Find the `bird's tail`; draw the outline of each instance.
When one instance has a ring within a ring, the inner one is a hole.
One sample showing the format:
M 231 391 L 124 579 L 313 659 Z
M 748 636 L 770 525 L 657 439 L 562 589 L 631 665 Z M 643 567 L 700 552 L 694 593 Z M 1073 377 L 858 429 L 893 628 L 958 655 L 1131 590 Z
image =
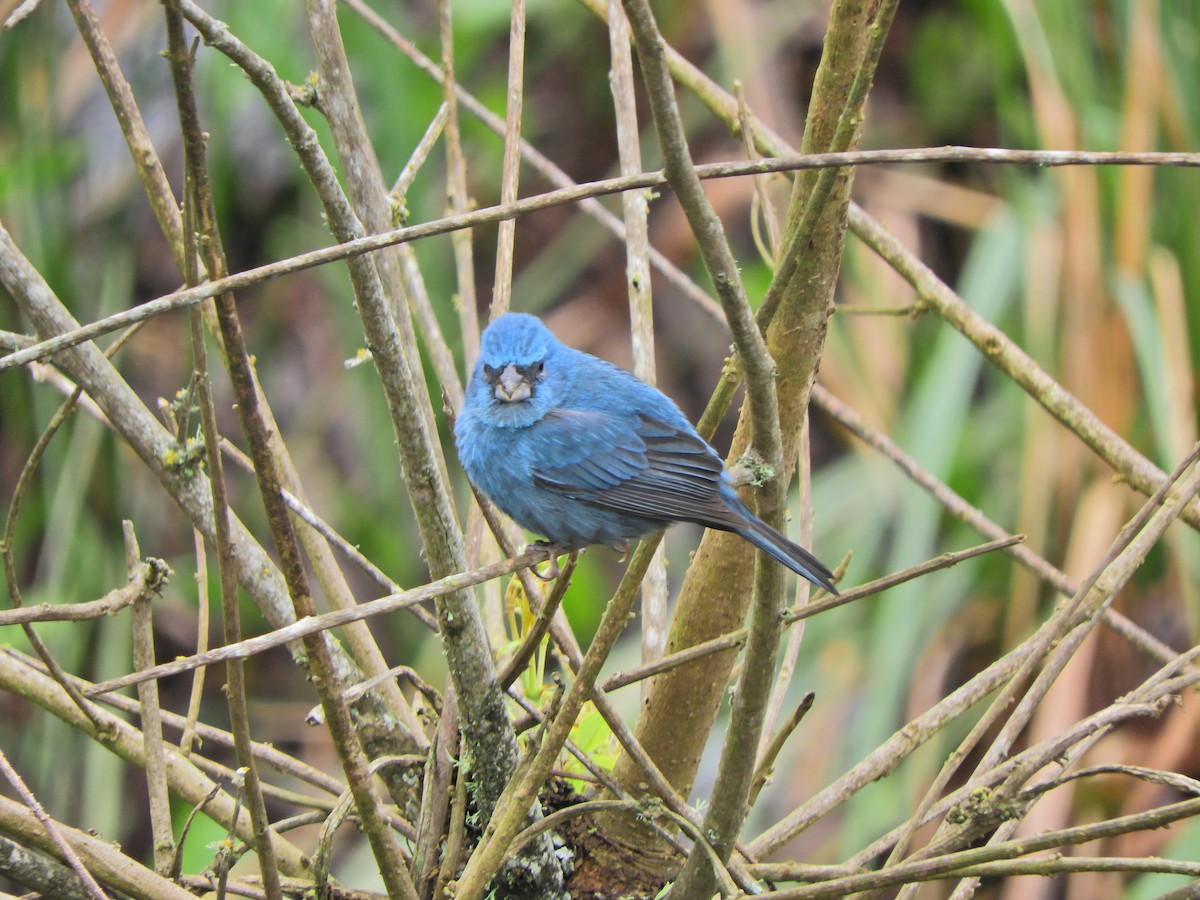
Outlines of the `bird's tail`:
M 736 530 L 738 534 L 785 566 L 819 587 L 835 595 L 839 594 L 833 583 L 833 573 L 811 553 L 778 532 L 756 517 L 747 510 L 744 515 L 745 523 Z

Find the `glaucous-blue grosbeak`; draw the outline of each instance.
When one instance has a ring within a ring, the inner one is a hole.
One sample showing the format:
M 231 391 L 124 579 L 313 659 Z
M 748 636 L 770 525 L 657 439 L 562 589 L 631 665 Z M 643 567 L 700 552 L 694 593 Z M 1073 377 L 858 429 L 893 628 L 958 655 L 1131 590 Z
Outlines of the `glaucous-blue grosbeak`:
M 575 549 L 592 544 L 620 546 L 679 521 L 736 533 L 809 581 L 835 594 L 831 572 L 814 556 L 761 521 L 739 499 L 716 451 L 700 437 L 676 405 L 660 391 L 606 361 L 562 344 L 535 316 L 510 312 L 495 319 L 482 334 L 481 350 L 454 430 L 459 457 L 472 483 L 517 523 L 559 545 Z

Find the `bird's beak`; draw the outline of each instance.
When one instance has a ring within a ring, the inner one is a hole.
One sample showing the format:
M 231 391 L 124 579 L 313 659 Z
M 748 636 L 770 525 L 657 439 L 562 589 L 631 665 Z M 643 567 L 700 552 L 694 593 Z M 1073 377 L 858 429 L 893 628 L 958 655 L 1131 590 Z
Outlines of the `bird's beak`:
M 518 402 L 528 399 L 532 393 L 532 387 L 524 373 L 518 372 L 514 364 L 507 364 L 500 373 L 494 387 L 495 397 L 502 402 Z

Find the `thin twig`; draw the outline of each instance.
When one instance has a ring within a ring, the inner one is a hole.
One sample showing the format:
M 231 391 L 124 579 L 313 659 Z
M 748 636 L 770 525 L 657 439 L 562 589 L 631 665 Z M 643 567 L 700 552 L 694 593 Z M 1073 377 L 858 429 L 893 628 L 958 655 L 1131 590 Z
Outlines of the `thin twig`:
M 792 682 L 806 630 L 802 620 L 790 629 L 778 667 L 778 672 L 764 716 L 764 722 L 757 752 L 760 769 L 769 752 L 769 745 Z M 807 409 L 803 416 L 796 466 L 800 509 L 798 543 L 802 546 L 811 546 L 813 535 L 812 483 L 811 472 L 810 418 Z M 793 608 L 805 607 L 812 599 L 813 587 L 807 579 L 799 578 L 796 585 Z M 752 786 L 751 798 L 757 793 Z M 836 576 L 840 578 L 842 573 L 836 572 Z
M 1191 799 L 1145 812 L 1111 819 L 1099 823 L 1048 832 L 1027 838 L 957 852 L 876 872 L 850 875 L 818 885 L 769 892 L 761 896 L 775 900 L 805 900 L 822 897 L 842 897 L 857 892 L 903 884 L 915 880 L 944 876 L 960 877 L 957 870 L 982 863 L 1009 859 L 1057 847 L 1075 845 L 1136 831 L 1165 827 L 1171 823 L 1200 814 L 1200 799 Z
M 650 250 L 648 216 L 649 202 L 645 191 L 632 191 L 621 194 L 625 229 L 626 278 L 630 315 L 634 374 L 649 384 L 657 384 L 650 269 Z M 621 175 L 634 175 L 642 170 L 642 162 L 629 26 L 619 0 L 609 0 L 610 82 L 614 100 L 617 141 Z M 661 656 L 667 640 L 668 623 L 666 561 L 661 545 L 651 563 L 641 590 L 642 634 L 642 663 L 649 663 Z
M 282 774 L 310 785 L 336 797 L 344 791 L 346 785 L 322 771 L 280 751 L 269 744 L 254 743 L 252 747 L 255 758 Z M 231 750 L 234 746 L 233 736 L 228 732 L 203 723 L 196 723 L 196 734 L 204 741 Z M 126 713 L 135 714 L 138 708 L 136 699 L 109 692 L 98 701 Z M 211 771 L 216 778 L 227 779 L 233 770 L 193 753 L 186 757 L 199 769 Z M 29 671 L 45 675 L 44 665 L 12 649 L 0 651 L 0 654 L 18 666 L 28 667 Z M 187 726 L 187 718 L 163 709 L 162 717 L 165 726 L 181 731 Z M 70 676 L 71 682 L 83 693 L 92 685 L 81 677 Z M 319 808 L 327 803 L 324 799 L 310 798 L 296 805 L 312 805 Z M 291 791 L 291 801 L 298 801 L 299 795 Z
M 861 210 L 851 209 L 849 226 L 916 289 L 922 303 L 970 340 L 988 360 L 1023 389 L 1050 414 L 1073 433 L 1135 488 L 1147 496 L 1164 483 L 1166 475 L 1054 379 L 1008 336 L 977 313 L 881 225 Z M 1183 518 L 1194 527 L 1200 527 L 1200 504 L 1194 504 L 1185 511 Z
M 751 216 L 752 231 L 759 248 L 760 254 L 770 267 L 774 268 L 777 263 L 781 239 L 781 232 L 777 214 L 770 197 L 768 179 L 764 176 L 754 177 L 754 199 L 767 232 L 765 244 L 762 240 L 758 225 L 759 219 L 752 207 Z M 749 108 L 746 103 L 741 81 L 735 81 L 733 88 L 738 106 L 738 113 L 743 145 L 748 159 L 756 159 L 759 155 L 753 142 Z
M 897 764 L 1010 678 L 1024 657 L 1017 649 L 999 659 L 927 710 L 907 723 L 855 765 L 749 843 L 749 850 L 760 859 L 774 852 L 859 791 L 894 769 Z
M 523 638 L 521 644 L 505 664 L 498 677 L 501 686 L 506 692 L 526 667 L 548 632 L 564 598 L 575 568 L 577 554 L 572 552 L 556 577 L 553 587 L 538 611 L 536 621 Z
M 923 467 L 881 430 L 869 424 L 862 416 L 820 385 L 815 384 L 812 393 L 813 403 L 867 444 L 880 452 L 947 510 L 985 537 L 1001 541 L 1006 535 L 1006 531 Z M 1171 649 L 1115 609 L 1109 608 L 1103 616 L 1107 624 L 1161 664 L 1175 656 Z M 1077 587 L 1066 575 L 1028 547 L 1024 542 L 1015 542 L 1006 549 L 1009 554 L 1036 576 L 1044 580 L 1065 596 L 1073 595 Z
M 446 131 L 447 195 L 449 212 L 453 215 L 467 213 L 472 205 L 468 194 L 466 162 L 461 142 L 458 99 L 461 90 L 455 82 L 451 1 L 438 0 L 438 24 L 442 66 L 440 71 L 428 58 L 422 57 L 438 74 L 442 87 L 447 116 Z M 479 329 L 471 231 L 456 231 L 450 236 L 454 255 L 457 290 L 455 305 L 459 320 L 467 371 L 473 366 L 479 343 Z M 351 0 L 349 5 L 384 33 L 399 36 L 364 3 Z M 499 124 L 499 133 L 503 134 L 503 125 Z
M 10 613 L 14 622 L 21 621 L 19 613 L 22 605 L 22 597 L 13 557 L 14 552 L 13 543 L 18 519 L 25 496 L 32 488 L 34 475 L 52 440 L 83 398 L 83 389 L 79 386 L 72 386 L 68 397 L 60 406 L 33 446 L 19 474 L 5 518 L 3 535 L 0 539 L 0 555 L 13 609 Z M 28 640 L 47 668 L 49 673 L 87 716 L 99 727 L 99 720 L 95 718 L 91 707 L 76 690 L 32 625 L 28 619 L 22 626 Z M 147 566 L 138 570 L 139 582 L 110 593 L 103 601 L 114 601 L 113 613 L 122 606 L 135 600 L 150 579 L 166 577 L 166 570 Z M 130 328 L 113 342 L 104 355 L 106 359 L 112 359 L 140 328 Z M 91 613 L 87 608 L 79 612 Z
M 431 890 L 436 884 L 439 858 L 443 852 L 449 853 L 448 830 L 450 826 L 450 812 L 460 743 L 459 736 L 457 708 L 452 690 L 442 707 L 426 761 L 422 785 L 421 802 L 416 822 L 418 837 L 412 846 L 414 880 L 422 900 L 433 900 Z
M 1023 875 L 1037 875 L 1045 877 L 1081 872 L 1164 873 L 1200 875 L 1200 863 L 1159 858 L 1096 857 L 1065 856 L 1055 853 L 1048 856 L 1025 860 L 1001 860 L 964 866 L 946 874 L 912 875 L 913 880 L 930 880 L 969 877 L 994 878 Z M 799 881 L 806 882 L 825 880 L 831 877 L 844 877 L 855 873 L 842 867 L 814 866 L 791 863 L 769 863 L 755 866 L 752 870 L 758 877 L 771 882 Z M 1178 895 L 1181 900 L 1188 900 L 1196 895 L 1192 892 Z M 1158 900 L 1166 900 L 1174 894 L 1159 895 Z
M 438 898 L 447 896 L 447 883 L 458 875 L 466 847 L 466 829 L 465 825 L 468 794 L 465 775 L 461 768 L 455 767 L 456 778 L 442 860 L 435 879 L 431 897 Z
M 197 585 L 197 613 L 196 630 L 197 636 L 196 653 L 202 653 L 208 649 L 210 619 L 207 560 L 203 536 L 197 531 L 193 530 L 193 541 L 196 564 L 195 578 Z M 195 731 L 203 696 L 206 668 L 201 668 L 196 670 L 192 683 L 184 726 L 179 741 L 181 752 L 186 756 L 190 754 L 196 739 Z
M 511 203 L 517 200 L 520 168 L 520 139 L 524 88 L 525 28 L 525 0 L 514 0 L 511 4 L 508 57 L 508 71 L 503 163 L 500 187 L 502 205 Z M 515 220 L 508 219 L 501 222 L 498 231 L 495 278 L 489 318 L 494 319 L 509 309 L 512 285 L 515 232 Z
M 391 593 L 400 593 L 404 589 L 385 573 L 302 500 L 289 491 L 284 490 L 284 499 L 289 509 L 385 590 Z M 221 438 L 221 448 L 225 456 L 250 475 L 254 474 L 254 464 L 239 448 L 227 439 Z M 420 607 L 414 606 L 407 608 L 424 626 L 433 631 L 437 631 L 436 618 Z
M 193 288 L 180 290 L 23 349 L 0 358 L 0 372 L 38 360 L 133 323 L 209 299 L 224 291 L 236 291 L 265 280 L 428 237 L 483 225 L 590 198 L 666 185 L 666 177 L 660 173 L 645 173 L 637 176 L 607 179 L 536 195 L 505 205 L 499 205 L 371 235 L 362 236 L 328 247 L 248 270 Z M 865 151 L 766 158 L 761 160 L 696 165 L 695 171 L 701 179 L 733 177 L 779 172 L 889 163 L 971 161 L 1043 166 L 1062 165 L 1111 165 L 1200 166 L 1200 154 L 983 150 L 976 148 L 951 147 L 931 149 Z M 851 225 L 866 232 L 865 219 L 851 216 Z
M 408 681 L 428 702 L 431 708 L 440 715 L 443 707 L 443 700 L 439 692 L 422 679 L 414 669 L 406 665 L 399 665 L 385 672 L 349 687 L 343 692 L 348 703 L 352 704 L 386 680 Z M 324 724 L 324 713 L 319 705 L 309 710 L 305 717 L 305 722 L 310 725 Z
M 544 561 L 549 557 L 546 550 L 535 546 L 517 558 L 504 560 L 467 572 L 446 577 L 414 589 L 363 603 L 349 609 L 336 610 L 319 615 L 306 616 L 283 628 L 230 645 L 156 666 L 149 670 L 98 683 L 85 691 L 85 696 L 93 697 L 136 684 L 150 678 L 159 678 L 234 658 L 244 659 L 273 648 L 353 622 L 397 611 L 413 604 L 429 601 L 450 592 L 457 591 Z
M 94 900 L 106 900 L 107 896 L 88 870 L 64 835 L 64 829 L 49 816 L 13 767 L 4 753 L 0 750 L 0 773 L 22 800 L 28 809 L 38 821 L 59 853 L 76 874 L 87 891 Z
M 39 622 L 66 621 L 88 621 L 107 616 L 112 616 L 134 603 L 152 580 L 161 579 L 167 570 L 144 564 L 135 571 L 127 584 L 110 592 L 97 600 L 71 604 L 41 604 L 0 611 L 0 627 L 11 625 Z
M 130 86 L 123 74 L 114 51 L 89 0 L 69 0 L 68 4 L 82 39 L 89 52 L 130 151 L 130 155 L 158 222 L 180 272 L 184 270 L 186 259 L 182 218 L 179 207 Z
M 443 130 L 449 117 L 449 106 L 444 102 L 439 108 L 389 192 L 389 196 L 394 208 L 404 203 L 407 194 L 414 180 L 427 159 Z M 392 224 L 399 224 L 395 220 Z
M 776 761 L 786 742 L 810 710 L 815 699 L 815 694 L 810 691 L 803 697 L 779 731 L 769 737 L 769 741 L 765 749 L 760 755 L 752 784 L 749 800 L 749 805 L 753 805 L 762 789 L 768 783 Z
M 183 137 L 186 173 L 185 218 L 189 226 L 185 240 L 184 275 L 189 286 L 199 282 L 197 259 L 201 246 L 206 266 L 214 276 L 224 275 L 228 268 L 216 222 L 215 208 L 208 176 L 206 143 L 192 86 L 193 57 L 187 43 L 182 15 L 175 0 L 166 0 L 165 12 L 169 62 Z M 204 323 L 199 307 L 188 311 L 194 370 L 193 382 L 199 407 L 209 469 L 225 643 L 236 642 L 242 636 L 233 546 L 230 537 L 229 508 L 219 446 L 220 439 L 208 367 Z M 282 890 L 270 837 L 268 816 L 255 760 L 252 753 L 246 685 L 241 661 L 233 658 L 227 662 L 227 700 L 232 730 L 253 832 L 253 844 L 264 878 L 264 888 L 269 900 L 282 900 Z M 239 357 L 236 336 L 227 325 L 232 297 L 223 297 L 217 300 L 225 349 L 232 362 Z M 252 377 L 241 382 L 256 386 Z
M 169 876 L 175 848 L 167 781 L 161 713 L 157 682 L 149 681 L 138 686 L 139 707 L 146 765 L 145 771 L 153 846 L 154 868 L 159 875 Z M 152 608 L 155 590 L 143 590 L 132 606 L 133 660 L 135 668 L 150 668 L 154 663 L 154 634 Z M 138 567 L 140 554 L 132 522 L 125 520 L 122 524 L 126 550 L 126 563 L 130 578 L 134 578 Z
M 785 624 L 802 621 L 824 612 L 880 593 L 895 586 L 980 555 L 1004 549 L 1022 540 L 1022 535 L 1007 537 L 960 551 L 949 552 L 915 566 L 870 582 L 838 595 L 798 606 L 784 613 L 783 619 Z M 736 649 L 744 645 L 747 635 L 746 629 L 738 629 L 716 638 L 692 646 L 660 658 L 656 662 L 612 675 L 601 684 L 600 689 L 609 692 L 715 653 Z

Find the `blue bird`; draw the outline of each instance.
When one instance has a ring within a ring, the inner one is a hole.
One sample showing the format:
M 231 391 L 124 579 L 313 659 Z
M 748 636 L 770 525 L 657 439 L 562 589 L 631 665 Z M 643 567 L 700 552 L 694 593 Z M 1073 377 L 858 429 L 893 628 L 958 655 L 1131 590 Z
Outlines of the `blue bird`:
M 535 316 L 510 312 L 495 319 L 483 332 L 480 351 L 454 431 L 459 457 L 471 482 L 518 524 L 560 546 L 577 549 L 594 543 L 618 547 L 679 521 L 735 533 L 814 584 L 836 594 L 831 571 L 807 551 L 757 518 L 737 496 L 719 455 L 696 431 L 669 397 L 616 366 L 559 342 Z

